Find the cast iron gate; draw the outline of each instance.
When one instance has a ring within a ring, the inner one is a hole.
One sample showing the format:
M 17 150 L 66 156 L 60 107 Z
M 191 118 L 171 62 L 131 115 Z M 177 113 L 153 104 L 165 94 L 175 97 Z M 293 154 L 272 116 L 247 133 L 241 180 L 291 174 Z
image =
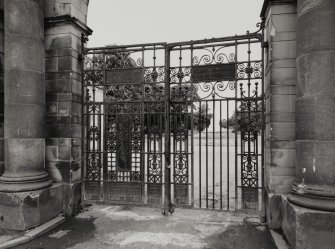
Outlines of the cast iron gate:
M 84 48 L 83 101 L 84 169 L 84 199 L 123 204 L 158 204 L 165 203 L 165 209 L 170 202 L 175 204 L 194 207 L 220 209 L 259 208 L 262 197 L 263 167 L 263 95 L 263 68 L 262 27 L 259 31 L 245 35 L 197 41 L 174 43 L 160 43 L 92 48 Z

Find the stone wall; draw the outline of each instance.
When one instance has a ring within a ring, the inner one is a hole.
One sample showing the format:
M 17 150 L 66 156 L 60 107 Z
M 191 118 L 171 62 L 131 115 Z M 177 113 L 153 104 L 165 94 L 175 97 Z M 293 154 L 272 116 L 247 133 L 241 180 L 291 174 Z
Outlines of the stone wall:
M 80 202 L 81 196 L 82 165 L 81 144 L 81 124 L 82 120 L 81 113 L 82 90 L 81 85 L 82 78 L 81 65 L 81 40 L 82 34 L 88 35 L 92 32 L 85 24 L 88 4 L 88 0 L 63 1 L 59 0 L 48 0 L 45 4 L 45 19 L 46 23 L 45 30 L 46 56 L 46 127 L 47 131 L 46 142 L 46 167 L 54 182 L 63 182 L 64 211 L 70 215 L 77 207 Z
M 295 109 L 296 87 L 296 79 L 297 75 L 296 62 L 296 1 L 288 0 L 286 1 L 272 1 L 264 5 L 262 15 L 266 18 L 265 29 L 265 39 L 269 46 L 265 50 L 265 64 L 266 121 L 265 154 L 265 186 L 267 194 L 268 212 L 267 216 L 269 225 L 275 228 L 280 227 L 281 217 L 279 208 L 281 199 L 280 194 L 288 194 L 295 179 L 295 166 L 296 162 L 295 157 L 296 153 L 295 146 Z
M 57 17 L 61 16 L 66 15 L 73 17 L 74 17 L 80 21 L 81 23 L 86 24 L 87 18 L 87 12 L 88 8 L 89 0 L 45 0 L 44 9 L 45 13 L 45 17 Z
M 330 0 L 265 0 L 261 16 L 266 17 L 266 39 L 268 43 L 266 74 L 266 151 L 265 178 L 266 182 L 268 221 L 270 228 L 281 228 L 292 248 L 297 249 L 316 249 L 334 248 L 335 239 L 334 235 L 335 227 L 335 173 L 334 162 L 335 134 L 333 126 L 335 118 L 334 72 L 335 30 L 335 2 Z

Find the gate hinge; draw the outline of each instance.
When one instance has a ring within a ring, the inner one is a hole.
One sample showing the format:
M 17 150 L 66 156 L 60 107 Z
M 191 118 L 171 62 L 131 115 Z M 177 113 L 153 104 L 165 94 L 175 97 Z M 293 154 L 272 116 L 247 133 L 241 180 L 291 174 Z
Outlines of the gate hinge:
M 78 56 L 78 61 L 82 61 L 84 59 L 84 55 L 81 53 L 79 53 Z

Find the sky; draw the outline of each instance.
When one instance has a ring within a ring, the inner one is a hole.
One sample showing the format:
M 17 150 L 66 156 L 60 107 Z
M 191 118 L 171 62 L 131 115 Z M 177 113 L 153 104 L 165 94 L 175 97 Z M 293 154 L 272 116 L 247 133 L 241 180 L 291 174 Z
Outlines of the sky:
M 122 45 L 143 43 L 164 42 L 175 42 L 227 36 L 238 34 L 245 34 L 246 30 L 257 31 L 256 23 L 260 21 L 260 13 L 264 0 L 91 0 L 89 4 L 87 25 L 93 30 L 93 34 L 89 39 L 88 47 L 96 47 L 108 45 Z
M 175 42 L 213 38 L 245 34 L 247 30 L 253 32 L 259 29 L 255 26 L 260 21 L 260 13 L 264 0 L 90 0 L 88 11 L 87 25 L 93 30 L 93 34 L 89 38 L 88 47 L 100 47 L 108 45 L 125 45 L 146 43 L 167 42 Z M 233 114 L 234 105 L 230 105 L 229 115 Z M 229 96 L 235 92 L 227 93 Z M 160 56 L 156 56 L 158 61 Z

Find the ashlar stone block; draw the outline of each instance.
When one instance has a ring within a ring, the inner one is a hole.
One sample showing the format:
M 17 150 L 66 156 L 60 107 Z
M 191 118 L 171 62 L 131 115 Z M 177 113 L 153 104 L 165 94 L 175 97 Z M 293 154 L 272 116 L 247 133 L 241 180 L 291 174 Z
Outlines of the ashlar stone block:
M 287 201 L 286 198 L 283 198 L 282 211 L 283 218 L 282 223 L 282 227 L 285 234 L 290 244 L 293 249 L 333 249 L 335 244 L 335 212 L 326 212 L 314 210 L 309 209 L 297 206 Z
M 52 186 L 45 189 L 35 191 L 12 193 L 8 193 L 0 192 L 0 228 L 3 228 L 15 230 L 27 230 L 42 224 L 55 217 L 62 212 L 62 199 L 63 195 L 62 188 L 62 184 L 53 184 Z

